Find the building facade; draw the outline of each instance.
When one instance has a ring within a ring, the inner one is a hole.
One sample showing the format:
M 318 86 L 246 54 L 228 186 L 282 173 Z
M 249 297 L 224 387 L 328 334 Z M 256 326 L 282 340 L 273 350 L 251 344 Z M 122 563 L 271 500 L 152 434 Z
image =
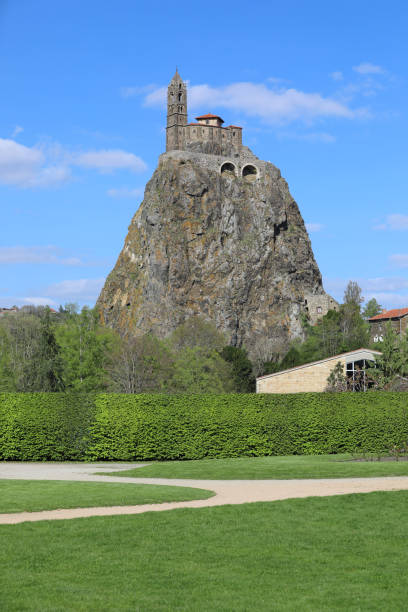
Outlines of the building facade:
M 396 309 L 385 311 L 380 314 L 370 318 L 368 320 L 370 327 L 370 340 L 375 343 L 383 341 L 383 337 L 385 333 L 387 324 L 390 323 L 392 328 L 398 335 L 406 332 L 408 328 L 408 308 L 403 308 L 401 309 Z
M 350 382 L 350 389 L 366 391 L 365 378 L 365 370 L 369 362 L 373 363 L 382 352 L 362 348 L 357 350 L 348 352 L 311 363 L 305 364 L 282 371 L 256 378 L 256 393 L 277 393 L 324 392 L 327 386 L 327 379 L 337 363 L 341 363 L 346 377 Z

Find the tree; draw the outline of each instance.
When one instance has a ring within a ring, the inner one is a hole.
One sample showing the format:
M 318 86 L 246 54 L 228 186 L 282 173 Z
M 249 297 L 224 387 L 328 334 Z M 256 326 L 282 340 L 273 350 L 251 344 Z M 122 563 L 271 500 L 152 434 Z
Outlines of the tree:
M 112 382 L 112 389 L 119 392 L 126 393 L 161 392 L 172 390 L 172 378 L 174 374 L 173 363 L 173 357 L 167 345 L 150 334 L 140 337 L 124 339 L 114 353 L 109 370 Z
M 350 304 L 356 306 L 359 310 L 363 300 L 362 295 L 362 291 L 360 287 L 357 282 L 353 281 L 349 281 L 345 290 L 344 295 L 344 304 Z
M 383 389 L 385 385 L 391 382 L 396 375 L 400 373 L 399 368 L 401 367 L 398 347 L 397 334 L 393 329 L 391 323 L 387 322 L 381 345 L 381 355 L 376 358 L 375 367 L 367 369 L 367 373 L 376 388 Z
M 40 335 L 36 357 L 37 361 L 37 372 L 36 391 L 54 392 L 63 390 L 64 386 L 63 379 L 63 366 L 60 351 L 60 347 L 57 342 L 54 331 L 54 327 L 50 318 L 50 309 L 47 307 L 41 322 Z
M 408 377 L 408 328 L 405 334 L 399 336 L 398 343 L 398 352 L 396 358 L 396 363 L 399 375 L 403 377 Z
M 179 351 L 185 348 L 192 348 L 198 346 L 221 351 L 226 344 L 226 339 L 223 334 L 218 331 L 213 323 L 199 316 L 193 316 L 174 330 L 169 339 L 170 345 L 174 351 Z
M 225 346 L 222 350 L 220 354 L 223 359 L 231 365 L 232 373 L 235 389 L 239 393 L 249 393 L 255 391 L 255 379 L 253 373 L 253 367 L 251 362 L 248 357 L 245 349 L 232 346 Z
M 371 298 L 366 304 L 363 310 L 362 315 L 365 319 L 367 319 L 375 316 L 381 313 L 383 309 L 381 305 L 379 304 L 375 298 Z
M 325 391 L 332 392 L 342 392 L 347 391 L 348 387 L 347 383 L 347 379 L 344 373 L 344 367 L 342 363 L 338 362 L 330 373 L 329 377 L 327 379 L 327 385 Z
M 61 313 L 62 321 L 56 330 L 57 339 L 61 348 L 61 356 L 63 363 L 63 376 L 65 385 L 67 389 L 87 391 L 98 391 L 105 390 L 109 383 L 107 372 L 107 367 L 110 360 L 110 356 L 119 342 L 119 337 L 111 330 L 103 327 L 99 324 L 98 311 L 84 307 L 79 314 L 76 305 L 68 304 Z
M 215 349 L 210 349 L 201 346 L 187 347 L 177 355 L 174 365 L 175 369 L 172 380 L 173 391 L 185 393 L 228 393 L 234 391 L 234 386 L 233 373 L 230 364 L 225 361 Z
M 32 307 L 23 308 L 11 315 L 2 317 L 0 325 L 0 341 L 2 352 L 2 356 L 0 360 L 0 388 L 11 391 L 23 392 L 58 391 L 63 389 L 62 370 L 62 364 L 59 346 L 55 336 L 55 323 L 51 319 L 51 310 L 47 307 Z

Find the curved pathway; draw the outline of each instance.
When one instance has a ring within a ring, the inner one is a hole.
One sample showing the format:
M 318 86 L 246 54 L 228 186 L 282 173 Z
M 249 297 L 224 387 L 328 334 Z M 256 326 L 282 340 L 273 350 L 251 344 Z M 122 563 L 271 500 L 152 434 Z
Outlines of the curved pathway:
M 215 495 L 210 499 L 129 506 L 121 506 L 65 509 L 4 514 L 0 514 L 0 524 L 13 524 L 46 520 L 56 520 L 100 516 L 110 516 L 169 510 L 179 508 L 198 508 L 232 504 L 273 501 L 314 496 L 324 496 L 381 491 L 408 490 L 408 477 L 387 477 L 289 480 L 203 480 L 119 477 L 98 475 L 97 472 L 118 471 L 139 467 L 135 464 L 117 463 L 102 464 L 56 463 L 11 463 L 0 463 L 0 478 L 23 479 L 84 481 L 166 485 L 194 487 L 214 491 Z

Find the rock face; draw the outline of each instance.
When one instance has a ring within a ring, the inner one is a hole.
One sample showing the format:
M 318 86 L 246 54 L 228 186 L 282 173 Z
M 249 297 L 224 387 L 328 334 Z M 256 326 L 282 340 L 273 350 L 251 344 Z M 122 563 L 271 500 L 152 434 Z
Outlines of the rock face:
M 307 313 L 309 295 L 314 305 L 327 302 L 328 297 L 323 290 L 321 277 L 299 209 L 278 169 L 270 163 L 259 160 L 245 147 L 230 158 L 218 157 L 215 151 L 204 151 L 197 146 L 185 151 L 170 151 L 160 156 L 159 164 L 146 188 L 143 202 L 132 220 L 124 247 L 113 270 L 108 277 L 97 303 L 105 323 L 125 335 L 140 335 L 151 331 L 160 337 L 165 337 L 190 316 L 199 315 L 214 322 L 232 345 L 245 346 L 253 357 L 267 341 L 270 349 L 282 353 L 291 339 L 302 336 L 301 313 Z

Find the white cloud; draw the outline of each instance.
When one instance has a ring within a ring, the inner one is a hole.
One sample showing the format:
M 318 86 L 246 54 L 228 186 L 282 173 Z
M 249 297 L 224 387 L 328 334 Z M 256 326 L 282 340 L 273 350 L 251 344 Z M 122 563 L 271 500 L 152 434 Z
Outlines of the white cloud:
M 375 226 L 373 229 L 380 230 L 408 230 L 408 215 L 398 214 L 392 214 L 387 216 L 385 222 Z
M 40 306 L 54 306 L 58 305 L 56 302 L 48 297 L 26 297 L 21 300 L 17 301 L 22 302 L 29 305 Z
M 35 246 L 31 247 L 23 246 L 13 246 L 9 247 L 0 247 L 0 264 L 53 264 L 77 266 L 82 264 L 81 259 L 74 257 L 70 257 L 66 258 L 61 256 L 60 250 L 55 246 Z
M 343 80 L 343 73 L 340 71 L 335 71 L 330 74 L 331 78 L 335 81 L 339 81 Z
M 59 297 L 68 300 L 95 300 L 98 296 L 105 282 L 105 278 L 98 278 L 96 279 L 88 279 L 66 280 L 56 283 L 48 287 L 46 293 L 54 297 Z
M 133 154 L 119 149 L 90 151 L 81 153 L 73 153 L 66 150 L 58 143 L 28 147 L 13 140 L 0 138 L 0 184 L 8 185 L 23 188 L 42 188 L 60 185 L 71 178 L 71 166 L 77 166 L 90 169 L 95 169 L 102 173 L 110 173 L 116 170 L 128 170 L 135 173 L 143 172 L 147 167 L 144 161 L 139 157 Z
M 33 187 L 46 187 L 58 184 L 65 181 L 69 178 L 70 174 L 69 168 L 64 165 L 56 165 L 51 163 L 47 160 L 43 150 L 37 147 L 28 147 L 9 139 L 4 139 L 0 138 L 0 183 L 24 188 Z
M 374 297 L 380 305 L 387 309 L 390 309 L 398 307 L 408 307 L 408 295 L 404 294 L 394 293 L 390 293 L 375 292 L 371 293 L 368 293 L 365 298 L 365 302 L 367 302 Z
M 390 263 L 394 266 L 402 268 L 408 268 L 408 254 L 394 254 L 389 257 L 389 259 Z
M 335 137 L 331 134 L 326 132 L 286 132 L 280 132 L 277 134 L 278 138 L 289 139 L 310 142 L 319 142 L 328 144 L 332 143 L 336 141 Z
M 139 188 L 130 189 L 125 187 L 117 188 L 118 189 L 112 188 L 107 191 L 107 195 L 113 198 L 140 198 L 143 194 L 143 189 Z
M 221 87 L 212 87 L 206 84 L 189 87 L 189 105 L 193 109 L 206 107 L 210 110 L 218 107 L 222 107 L 244 113 L 250 116 L 256 116 L 269 123 L 283 123 L 298 120 L 308 122 L 326 117 L 344 118 L 351 119 L 368 115 L 366 109 L 353 109 L 341 102 L 333 98 L 325 97 L 318 93 L 307 93 L 291 88 L 287 89 L 283 88 L 273 89 L 262 83 L 240 82 Z M 147 94 L 144 101 L 146 106 L 165 106 L 167 88 L 161 87 Z
M 120 93 L 123 98 L 127 98 L 136 96 L 141 94 L 145 94 L 153 90 L 157 89 L 157 85 L 152 84 L 144 86 L 133 86 L 123 87 L 120 89 Z
M 145 171 L 148 167 L 141 158 L 131 153 L 117 149 L 103 150 L 86 152 L 73 157 L 73 164 L 85 168 L 90 168 L 95 169 L 103 173 L 110 173 L 116 170 L 125 169 L 137 173 Z
M 404 289 L 408 289 L 408 278 L 394 277 L 387 278 L 381 277 L 377 277 L 379 278 L 368 279 L 361 281 L 363 288 L 368 291 L 383 291 L 381 292 L 390 291 L 396 291 Z
M 324 226 L 322 224 L 318 223 L 306 223 L 306 230 L 307 228 L 308 232 L 313 233 L 318 232 L 322 230 Z
M 24 129 L 22 126 L 16 125 L 11 135 L 12 140 L 13 139 L 17 137 L 17 135 L 24 131 Z
M 356 66 L 353 66 L 353 70 L 358 73 L 366 75 L 367 74 L 383 74 L 386 72 L 385 71 L 381 66 L 372 64 L 372 63 L 367 62 L 363 62 Z

